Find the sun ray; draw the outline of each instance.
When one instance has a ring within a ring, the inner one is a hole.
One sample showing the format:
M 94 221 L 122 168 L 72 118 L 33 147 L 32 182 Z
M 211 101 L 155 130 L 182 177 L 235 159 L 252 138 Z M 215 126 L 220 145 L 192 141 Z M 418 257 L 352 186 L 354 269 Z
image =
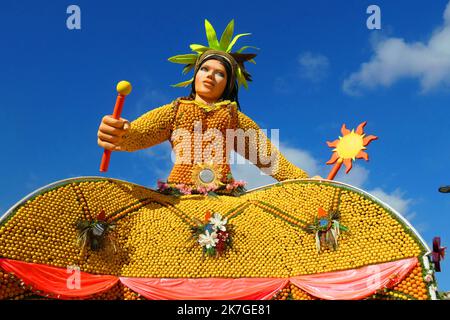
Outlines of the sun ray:
M 344 159 L 343 162 L 346 168 L 346 169 L 345 173 L 347 174 L 352 168 L 352 160 L 350 159 Z
M 376 136 L 370 135 L 363 138 L 363 145 L 366 146 L 371 142 L 371 141 L 376 140 L 379 138 Z
M 363 130 L 365 125 L 367 124 L 367 121 L 362 122 L 360 125 L 359 124 L 356 130 L 356 132 L 358 135 L 362 135 L 364 134 L 364 130 Z
M 332 164 L 336 162 L 339 158 L 339 154 L 338 156 L 337 152 L 333 152 L 331 158 L 325 163 L 328 164 Z
M 330 142 L 328 141 L 326 142 L 327 144 L 330 148 L 334 148 L 337 147 L 338 144 L 340 140 L 338 139 L 334 140 L 336 141 Z
M 367 153 L 361 150 L 356 156 L 356 158 L 361 159 L 365 159 L 363 160 L 369 161 L 369 157 Z
M 347 129 L 345 124 L 344 123 L 341 129 L 341 132 L 343 136 L 344 136 L 350 133 L 350 130 Z

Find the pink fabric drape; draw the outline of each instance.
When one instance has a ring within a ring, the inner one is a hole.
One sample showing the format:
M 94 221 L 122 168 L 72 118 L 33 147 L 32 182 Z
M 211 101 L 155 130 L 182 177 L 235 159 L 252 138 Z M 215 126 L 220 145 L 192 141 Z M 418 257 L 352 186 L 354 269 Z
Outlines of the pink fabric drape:
M 241 300 L 267 300 L 273 297 L 273 295 L 287 285 L 290 279 L 284 278 L 239 278 L 235 279 L 223 278 L 179 279 L 159 279 L 137 278 L 129 278 L 121 277 L 120 280 L 126 286 L 148 299 L 172 300 L 182 299 L 201 300 L 205 299 L 218 300 L 228 300 L 232 299 Z
M 0 268 L 8 272 L 13 273 L 27 285 L 31 285 L 36 290 L 42 291 L 43 295 L 48 294 L 56 298 L 63 299 L 79 298 L 80 299 L 87 298 L 93 294 L 106 291 L 113 287 L 119 281 L 118 277 L 106 275 L 93 275 L 88 273 L 67 269 L 38 264 L 6 259 L 0 259 Z
M 332 300 L 342 299 L 347 300 L 362 299 L 385 287 L 390 287 L 401 281 L 418 263 L 418 259 L 415 257 L 401 260 L 368 266 L 357 269 L 285 278 L 187 278 L 166 279 L 162 278 L 139 278 L 119 277 L 104 275 L 94 275 L 83 272 L 79 272 L 78 284 L 72 281 L 76 275 L 71 275 L 67 269 L 6 259 L 0 259 L 0 269 L 13 273 L 27 284 L 32 286 L 36 289 L 60 299 L 81 298 L 87 298 L 93 294 L 108 290 L 120 280 L 124 285 L 148 299 L 186 299 L 198 300 L 202 299 L 225 300 L 237 299 L 254 300 L 262 300 L 269 299 L 290 282 L 317 298 Z
M 390 287 L 401 281 L 418 263 L 418 259 L 415 257 L 406 259 L 391 262 L 368 266 L 357 269 L 311 275 L 291 277 L 290 282 L 312 295 L 321 299 L 334 300 L 353 300 L 365 298 L 378 290 L 386 287 Z

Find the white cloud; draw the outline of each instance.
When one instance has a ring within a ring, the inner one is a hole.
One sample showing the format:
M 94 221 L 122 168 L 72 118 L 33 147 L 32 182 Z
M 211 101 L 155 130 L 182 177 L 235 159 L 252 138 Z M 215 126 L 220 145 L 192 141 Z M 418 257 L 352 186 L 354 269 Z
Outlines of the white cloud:
M 326 77 L 328 70 L 329 65 L 329 61 L 327 57 L 321 54 L 313 53 L 309 52 L 305 52 L 300 54 L 298 58 L 298 62 L 300 67 L 300 77 L 304 78 L 313 82 L 317 82 L 321 80 Z
M 417 42 L 408 43 L 403 38 L 385 38 L 374 41 L 374 54 L 370 61 L 362 64 L 360 70 L 350 75 L 343 83 L 343 89 L 347 94 L 354 95 L 360 94 L 365 89 L 373 89 L 380 86 L 388 87 L 392 85 L 396 82 L 407 78 L 418 79 L 423 93 L 441 86 L 450 87 L 450 1 L 444 12 L 444 24 L 434 31 L 427 43 Z
M 361 189 L 368 179 L 369 175 L 369 170 L 366 169 L 360 166 L 354 165 L 351 171 L 347 174 L 345 174 L 345 171 L 343 167 L 340 172 L 336 175 L 335 180 L 338 181 L 349 184 L 356 187 L 357 187 Z
M 297 148 L 289 147 L 285 144 L 280 144 L 280 152 L 291 162 L 305 171 L 311 176 L 319 175 L 323 175 L 323 169 L 319 161 L 317 161 L 309 152 Z

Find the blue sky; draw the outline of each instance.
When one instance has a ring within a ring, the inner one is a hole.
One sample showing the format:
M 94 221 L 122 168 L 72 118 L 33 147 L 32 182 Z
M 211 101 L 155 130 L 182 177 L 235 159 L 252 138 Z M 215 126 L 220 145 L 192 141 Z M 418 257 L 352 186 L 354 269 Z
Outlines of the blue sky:
M 345 181 L 373 193 L 405 215 L 429 244 L 434 236 L 441 236 L 444 245 L 450 242 L 450 195 L 437 192 L 438 186 L 450 184 L 450 12 L 446 0 L 424 1 L 334 1 L 316 0 L 266 3 L 244 1 L 237 5 L 196 7 L 188 2 L 110 1 L 22 1 L 4 3 L 0 11 L 1 61 L 0 81 L 3 142 L 0 177 L 0 212 L 5 211 L 23 197 L 37 188 L 58 180 L 76 176 L 101 175 L 98 169 L 102 152 L 96 142 L 96 132 L 102 115 L 113 112 L 116 82 L 125 78 L 133 84 L 133 91 L 125 103 L 123 117 L 132 120 L 145 112 L 187 93 L 187 89 L 171 88 L 171 84 L 187 79 L 181 75 L 181 66 L 167 62 L 167 57 L 189 52 L 189 43 L 205 44 L 204 19 L 211 21 L 220 34 L 230 20 L 234 17 L 236 33 L 252 32 L 252 36 L 241 39 L 238 45 L 253 45 L 260 48 L 255 64 L 248 67 L 254 79 L 248 91 L 241 89 L 240 100 L 242 110 L 264 128 L 280 128 L 281 149 L 289 159 L 312 174 L 326 176 L 330 168 L 324 164 L 332 154 L 325 142 L 337 139 L 343 122 L 351 129 L 367 119 L 366 132 L 380 137 L 369 146 L 370 162 L 358 161 L 349 176 L 338 175 L 337 180 Z M 131 153 L 114 153 L 107 176 L 153 187 L 157 179 L 166 177 L 171 167 L 170 149 L 167 143 L 147 150 Z M 81 30 L 70 30 L 66 28 L 67 6 L 75 4 L 81 8 Z M 381 30 L 368 30 L 366 8 L 373 3 L 381 8 Z M 274 181 L 258 175 L 256 169 L 235 168 L 241 178 L 254 179 L 254 186 Z M 439 290 L 450 290 L 449 264 L 444 260 L 442 273 L 438 274 Z

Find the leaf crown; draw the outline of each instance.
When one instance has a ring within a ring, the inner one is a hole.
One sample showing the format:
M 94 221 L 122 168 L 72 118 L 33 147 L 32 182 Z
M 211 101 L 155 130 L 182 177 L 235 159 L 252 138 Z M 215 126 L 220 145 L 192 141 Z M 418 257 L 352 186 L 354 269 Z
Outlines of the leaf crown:
M 232 68 L 232 73 L 236 77 L 239 86 L 242 85 L 248 90 L 248 81 L 252 81 L 251 76 L 245 68 L 244 63 L 248 61 L 257 64 L 254 60 L 256 53 L 244 53 L 242 52 L 250 48 L 259 49 L 253 46 L 244 46 L 236 51 L 232 52 L 234 46 L 239 38 L 250 35 L 250 33 L 246 33 L 238 34 L 233 37 L 234 29 L 234 20 L 231 20 L 223 32 L 220 40 L 218 40 L 215 29 L 207 19 L 205 19 L 205 28 L 208 46 L 197 44 L 191 44 L 190 47 L 193 53 L 172 56 L 167 59 L 171 62 L 186 65 L 183 69 L 183 74 L 186 74 L 195 67 L 195 71 L 204 59 L 212 54 L 220 55 L 229 61 Z M 193 77 L 189 80 L 172 85 L 174 87 L 185 87 L 192 83 L 194 79 Z

